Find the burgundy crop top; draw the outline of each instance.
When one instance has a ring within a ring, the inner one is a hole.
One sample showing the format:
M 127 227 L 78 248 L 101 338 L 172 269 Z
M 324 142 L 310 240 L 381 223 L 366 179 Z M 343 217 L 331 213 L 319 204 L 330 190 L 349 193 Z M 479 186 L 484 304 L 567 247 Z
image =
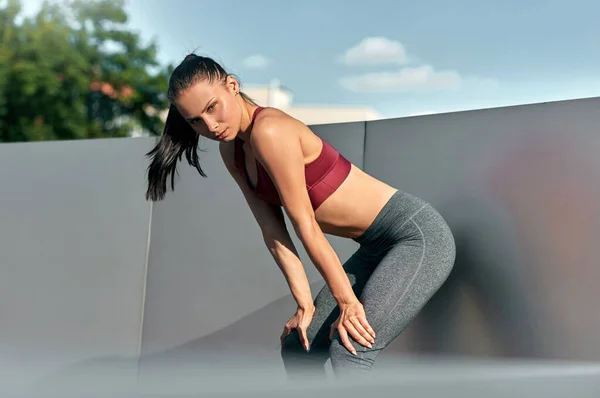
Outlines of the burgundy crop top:
M 332 146 L 321 138 L 323 144 L 321 153 L 316 159 L 305 166 L 305 174 L 306 186 L 313 209 L 315 210 L 339 187 L 349 174 L 351 169 L 351 163 Z M 257 182 L 256 187 L 252 187 L 245 166 L 245 155 L 243 149 L 243 142 L 240 138 L 236 137 L 235 142 L 235 162 L 238 169 L 247 181 L 249 185 L 257 197 L 268 203 L 281 206 L 282 204 L 277 190 L 269 175 L 260 163 L 256 160 L 257 172 Z M 256 119 L 257 114 L 265 108 L 258 107 L 252 117 L 251 124 Z

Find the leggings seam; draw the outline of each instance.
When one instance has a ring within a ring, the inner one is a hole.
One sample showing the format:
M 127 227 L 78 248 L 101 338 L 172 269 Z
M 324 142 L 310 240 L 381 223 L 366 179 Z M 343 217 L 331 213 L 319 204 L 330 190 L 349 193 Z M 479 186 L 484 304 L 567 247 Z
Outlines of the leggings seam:
M 421 258 L 417 267 L 411 279 L 406 288 L 392 308 L 389 311 L 388 316 L 384 319 L 379 327 L 381 327 L 388 321 L 390 316 L 405 296 L 412 286 L 418 274 L 422 267 L 425 255 L 426 249 L 426 242 L 424 234 L 422 230 L 418 225 L 412 218 L 428 205 L 425 205 L 420 209 L 412 216 L 406 222 L 412 222 L 419 231 L 422 238 L 423 244 Z
M 416 225 L 413 220 L 414 217 L 419 213 L 426 207 L 430 204 L 426 203 L 408 218 L 401 226 L 403 226 L 409 222 L 412 222 Z M 423 235 L 422 232 L 418 226 L 417 227 L 421 233 L 421 235 Z
M 404 227 L 407 223 L 413 221 L 414 224 L 413 218 L 418 214 L 425 208 L 431 204 L 427 203 L 425 204 L 417 210 L 407 219 L 398 227 L 400 229 Z M 383 249 L 384 252 L 388 250 L 389 249 Z M 421 234 L 424 240 L 424 238 L 422 232 L 421 233 Z M 359 240 L 358 243 L 362 245 Z M 361 249 L 357 250 L 360 251 Z M 370 228 L 373 226 L 369 227 Z

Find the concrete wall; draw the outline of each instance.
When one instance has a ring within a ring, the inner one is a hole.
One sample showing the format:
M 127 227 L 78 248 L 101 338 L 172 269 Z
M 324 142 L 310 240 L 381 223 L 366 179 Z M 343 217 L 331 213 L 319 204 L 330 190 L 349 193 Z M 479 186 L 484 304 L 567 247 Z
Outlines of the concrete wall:
M 184 164 L 180 168 L 175 192 L 152 206 L 144 201 L 146 161 L 143 156 L 155 142 L 153 138 L 0 145 L 0 264 L 2 272 L 0 295 L 2 371 L 15 375 L 11 385 L 81 373 L 80 369 L 116 368 L 123 385 L 151 379 L 168 364 L 205 362 L 229 368 L 240 353 L 262 353 L 261 363 L 278 364 L 278 336 L 295 307 L 284 279 L 264 247 L 256 225 L 238 189 L 223 167 L 215 144 L 203 142 L 202 165 L 209 177 L 204 179 Z M 315 132 L 329 141 L 354 163 L 379 178 L 429 201 L 446 217 L 457 238 L 457 261 L 453 275 L 406 332 L 382 356 L 390 358 L 400 353 L 441 353 L 490 357 L 506 356 L 600 361 L 600 313 L 598 309 L 600 214 L 600 130 L 599 98 L 358 123 L 313 126 Z M 323 283 L 297 238 L 293 236 L 316 294 Z M 343 262 L 357 247 L 352 241 L 328 237 Z
M 142 155 L 150 148 L 151 141 L 136 139 L 0 144 L 0 351 L 0 372 L 3 376 L 0 386 L 19 386 L 34 380 L 44 380 L 92 358 L 119 357 L 135 357 L 140 352 L 149 222 L 151 206 L 143 198 L 145 162 Z M 135 382 L 137 370 L 134 365 L 120 372 L 124 382 Z

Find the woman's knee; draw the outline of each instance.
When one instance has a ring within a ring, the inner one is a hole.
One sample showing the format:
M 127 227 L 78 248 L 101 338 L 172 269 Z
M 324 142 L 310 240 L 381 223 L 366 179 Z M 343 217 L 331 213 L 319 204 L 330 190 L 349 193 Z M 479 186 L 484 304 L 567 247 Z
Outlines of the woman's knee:
M 340 337 L 336 335 L 329 347 L 329 356 L 331 360 L 332 367 L 336 372 L 351 369 L 368 371 L 373 367 L 376 357 L 381 350 L 381 349 L 375 346 L 372 349 L 361 345 L 350 338 L 349 339 L 356 352 L 356 356 L 346 348 L 341 341 Z
M 284 366 L 289 377 L 296 378 L 303 378 L 304 376 L 317 377 L 322 377 L 324 374 L 324 365 L 328 358 L 328 354 L 327 350 L 317 346 L 311 347 L 309 351 L 306 351 L 300 341 L 298 333 L 294 331 L 283 340 L 280 352 Z
M 283 341 L 281 345 L 280 353 L 283 358 L 294 358 L 312 356 L 323 355 L 325 350 L 321 347 L 317 346 L 319 345 L 312 341 L 308 351 L 307 352 L 300 340 L 299 333 L 294 329 Z
M 282 357 L 302 355 L 302 354 L 306 354 L 306 351 L 302 345 L 300 341 L 299 335 L 296 330 L 292 330 L 292 332 L 284 339 L 282 343 L 280 352 Z

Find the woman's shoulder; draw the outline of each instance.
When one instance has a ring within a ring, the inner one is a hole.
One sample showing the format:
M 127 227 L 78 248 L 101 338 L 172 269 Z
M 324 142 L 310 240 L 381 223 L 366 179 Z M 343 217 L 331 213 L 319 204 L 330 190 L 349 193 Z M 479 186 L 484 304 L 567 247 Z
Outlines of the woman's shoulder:
M 258 113 L 254 121 L 251 137 L 252 140 L 271 140 L 269 139 L 284 140 L 297 138 L 307 127 L 304 123 L 285 112 L 277 108 L 265 107 L 262 111 Z

